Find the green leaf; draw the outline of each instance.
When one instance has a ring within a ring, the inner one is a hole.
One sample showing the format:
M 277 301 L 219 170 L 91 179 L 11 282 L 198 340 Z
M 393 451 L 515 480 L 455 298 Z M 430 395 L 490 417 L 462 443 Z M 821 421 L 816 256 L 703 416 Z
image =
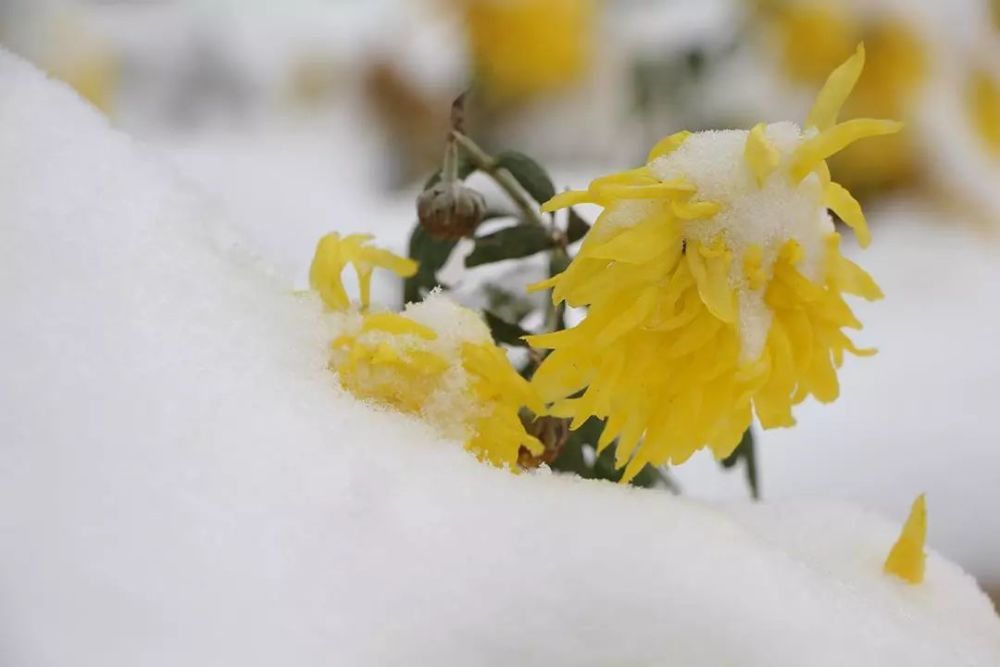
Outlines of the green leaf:
M 726 469 L 731 469 L 742 460 L 745 465 L 745 472 L 752 499 L 759 499 L 760 493 L 758 475 L 755 452 L 754 439 L 752 428 L 748 428 L 744 433 L 738 446 L 727 458 L 720 460 L 720 465 Z
M 614 444 L 605 450 L 591 465 L 587 465 L 583 452 L 584 447 L 595 448 L 605 426 L 605 421 L 591 417 L 579 429 L 572 431 L 560 455 L 551 465 L 553 469 L 566 472 L 571 472 L 588 479 L 599 479 L 617 482 L 622 478 L 623 470 L 614 468 Z M 631 485 L 647 488 L 658 486 L 663 486 L 676 493 L 677 487 L 664 470 L 648 465 L 632 479 Z
M 471 267 L 503 260 L 525 257 L 550 248 L 555 244 L 547 230 L 537 225 L 531 224 L 521 224 L 508 227 L 488 235 L 476 238 L 473 252 L 465 258 L 465 267 Z
M 404 303 L 421 301 L 425 294 L 440 284 L 437 279 L 436 274 L 445 265 L 458 240 L 448 239 L 436 239 L 427 234 L 420 225 L 416 224 L 410 238 L 408 251 L 409 257 L 417 261 L 419 265 L 417 273 L 405 280 L 404 285 Z
M 551 464 L 552 469 L 559 471 L 574 473 L 586 479 L 591 479 L 595 477 L 593 467 L 588 465 L 583 453 L 583 446 L 595 447 L 597 442 L 604 427 L 604 421 L 591 417 L 578 429 L 570 432 L 568 439 L 559 455 Z
M 572 207 L 568 209 L 567 239 L 569 243 L 573 243 L 581 239 L 589 230 L 591 226 L 588 222 L 578 215 Z
M 484 311 L 486 322 L 489 327 L 495 341 L 499 343 L 504 343 L 512 346 L 523 347 L 527 347 L 527 343 L 521 338 L 532 333 L 517 324 L 509 322 L 489 311 Z
M 504 288 L 492 283 L 485 283 L 482 287 L 482 291 L 488 301 L 485 308 L 500 318 L 509 322 L 519 322 L 536 309 L 537 304 L 527 294 L 520 290 L 516 292 Z
M 497 166 L 508 170 L 529 195 L 539 203 L 543 203 L 555 196 L 556 192 L 554 184 L 544 168 L 531 158 L 524 154 L 516 151 L 506 151 L 496 155 L 496 162 Z

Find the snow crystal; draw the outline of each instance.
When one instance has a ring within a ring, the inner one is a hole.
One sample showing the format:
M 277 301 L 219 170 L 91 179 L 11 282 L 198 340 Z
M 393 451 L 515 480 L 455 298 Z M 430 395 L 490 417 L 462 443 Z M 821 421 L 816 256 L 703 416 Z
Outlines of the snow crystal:
M 992 666 L 1000 663 L 1000 625 L 987 599 L 958 568 L 931 552 L 925 584 L 912 588 L 880 572 L 899 525 L 850 507 L 805 504 L 711 506 L 652 492 L 544 474 L 515 476 L 485 465 L 417 420 L 374 410 L 341 391 L 326 367 L 331 321 L 314 298 L 299 298 L 264 274 L 196 193 L 58 84 L 0 52 L 0 155 L 0 264 L 3 268 L 0 402 L 0 649 L 5 667 L 65 665 L 503 665 L 611 664 L 762 667 L 855 665 Z
M 773 315 L 764 302 L 764 287 L 753 291 L 747 283 L 741 259 L 750 246 L 759 246 L 764 250 L 762 268 L 769 279 L 781 246 L 790 239 L 798 241 L 804 252 L 804 259 L 798 268 L 807 279 L 820 280 L 824 253 L 824 239 L 835 227 L 822 202 L 822 186 L 814 174 L 797 184 L 791 183 L 786 173 L 793 153 L 805 136 L 794 122 L 768 124 L 765 135 L 781 155 L 779 166 L 759 188 L 745 161 L 744 152 L 749 132 L 744 130 L 705 131 L 692 134 L 674 151 L 653 161 L 649 169 L 662 180 L 682 178 L 694 183 L 698 190 L 693 200 L 722 203 L 722 211 L 709 219 L 684 223 L 687 237 L 708 243 L 719 236 L 723 237 L 734 258 L 730 272 L 730 283 L 739 295 L 739 330 L 744 361 L 756 360 L 762 354 Z

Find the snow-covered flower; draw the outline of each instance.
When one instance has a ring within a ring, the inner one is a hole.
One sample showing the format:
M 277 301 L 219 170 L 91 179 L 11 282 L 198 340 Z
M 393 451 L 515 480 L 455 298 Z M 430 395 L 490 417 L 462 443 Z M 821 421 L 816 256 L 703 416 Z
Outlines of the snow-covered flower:
M 494 97 L 507 101 L 525 98 L 573 83 L 587 71 L 591 61 L 591 30 L 596 11 L 594 0 L 457 0 L 464 7 L 465 23 L 474 71 L 479 83 Z
M 432 293 L 422 303 L 409 304 L 402 313 L 368 311 L 371 274 L 375 267 L 386 268 L 402 276 L 412 275 L 418 267 L 414 261 L 368 244 L 372 236 L 356 234 L 343 237 L 334 232 L 320 239 L 310 271 L 310 283 L 330 309 L 339 312 L 340 335 L 333 341 L 331 365 L 343 387 L 359 398 L 424 418 L 444 435 L 464 441 L 466 448 L 482 460 L 516 471 L 521 446 L 537 457 L 544 446 L 526 431 L 518 413 L 523 405 L 541 415 L 544 406 L 536 392 L 513 368 L 502 349 L 495 344 L 485 323 L 476 313 L 457 304 L 439 293 Z M 361 309 L 353 308 L 340 276 L 348 263 L 354 267 L 360 284 Z
M 585 319 L 573 329 L 530 337 L 531 345 L 552 349 L 532 381 L 555 415 L 572 417 L 575 428 L 592 415 L 608 419 L 599 449 L 617 439 L 616 462 L 628 480 L 646 464 L 680 463 L 704 445 L 721 458 L 733 452 L 755 411 L 764 428 L 793 425 L 792 407 L 810 396 L 827 403 L 839 395 L 837 372 L 845 352 L 863 356 L 874 352 L 857 348 L 842 329 L 862 327 L 843 298 L 846 293 L 877 300 L 882 294 L 870 276 L 840 253 L 840 236 L 835 230 L 828 207 L 852 227 L 863 247 L 870 237 L 860 206 L 845 188 L 831 180 L 825 160 L 858 139 L 897 132 L 901 124 L 889 120 L 856 119 L 837 123 L 839 111 L 862 71 L 865 52 L 862 47 L 828 77 L 803 129 L 790 122 L 757 125 L 753 129 L 674 134 L 654 147 L 644 167 L 594 180 L 586 191 L 559 194 L 545 205 L 545 211 L 588 201 L 605 207 L 568 270 L 534 287 L 553 287 L 553 300 L 588 309 Z
M 370 303 L 371 274 L 376 267 L 387 269 L 402 277 L 408 277 L 414 275 L 418 267 L 415 261 L 370 245 L 373 236 L 366 234 L 354 234 L 343 236 L 335 232 L 323 236 L 318 243 L 310 270 L 309 277 L 311 287 L 318 292 L 324 302 L 331 310 L 347 310 L 351 302 L 342 282 L 341 274 L 348 264 L 352 265 L 358 278 L 361 306 L 366 309 Z
M 526 432 L 519 415 L 520 408 L 525 405 L 539 415 L 543 410 L 541 400 L 531 386 L 514 370 L 502 349 L 495 345 L 486 325 L 476 313 L 455 303 L 439 293 L 432 293 L 422 303 L 411 304 L 401 313 L 382 312 L 367 314 L 350 313 L 339 338 L 334 341 L 332 366 L 336 371 L 342 385 L 358 397 L 422 417 L 446 436 L 464 441 L 466 448 L 482 460 L 516 471 L 519 451 L 522 446 L 537 456 L 544 450 L 542 444 Z

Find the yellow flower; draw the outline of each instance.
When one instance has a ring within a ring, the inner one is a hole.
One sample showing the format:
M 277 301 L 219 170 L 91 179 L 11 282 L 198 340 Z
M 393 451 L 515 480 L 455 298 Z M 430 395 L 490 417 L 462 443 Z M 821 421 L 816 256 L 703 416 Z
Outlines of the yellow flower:
M 540 442 L 525 431 L 518 412 L 523 405 L 541 415 L 544 407 L 534 389 L 514 370 L 502 349 L 495 345 L 487 327 L 477 314 L 436 293 L 418 304 L 409 304 L 403 313 L 368 312 L 371 272 L 376 267 L 389 269 L 403 277 L 415 274 L 417 262 L 368 245 L 371 235 L 359 234 L 344 236 L 332 232 L 319 241 L 310 271 L 310 283 L 330 309 L 341 312 L 341 333 L 332 344 L 331 369 L 335 371 L 342 386 L 359 398 L 424 418 L 445 436 L 460 439 L 479 459 L 515 470 L 521 446 L 538 456 L 544 448 Z M 362 312 L 350 308 L 351 303 L 340 277 L 348 263 L 354 266 L 360 285 Z
M 830 75 L 812 110 L 804 130 L 792 123 L 760 124 L 749 131 L 683 132 L 668 137 L 653 148 L 646 166 L 593 181 L 587 191 L 562 193 L 543 206 L 546 211 L 587 201 L 605 207 L 567 271 L 533 287 L 553 289 L 553 301 L 589 309 L 585 318 L 576 328 L 528 338 L 533 346 L 553 349 L 535 374 L 532 382 L 557 416 L 572 417 L 574 429 L 592 415 L 608 420 L 598 448 L 604 449 L 617 437 L 616 463 L 630 480 L 645 464 L 680 463 L 705 445 L 720 459 L 732 452 L 755 413 L 764 428 L 793 425 L 792 407 L 810 396 L 827 403 L 839 395 L 837 372 L 845 352 L 866 356 L 874 351 L 857 349 L 842 329 L 862 327 L 844 300 L 844 293 L 877 300 L 882 293 L 868 274 L 839 253 L 840 238 L 826 209 L 833 209 L 853 230 L 864 247 L 870 236 L 859 205 L 845 188 L 830 180 L 826 159 L 858 139 L 895 132 L 901 127 L 894 121 L 858 119 L 837 123 L 838 113 L 863 69 L 864 51 L 859 45 L 856 53 Z
M 970 82 L 969 107 L 974 128 L 989 154 L 995 157 L 1000 157 L 1000 77 L 995 78 L 983 68 L 972 73 Z
M 506 101 L 529 97 L 572 83 L 580 78 L 590 66 L 591 30 L 595 12 L 594 0 L 458 0 L 464 8 L 465 24 L 475 73 L 486 90 L 496 98 Z
M 114 110 L 114 104 L 120 82 L 121 68 L 120 60 L 106 43 L 87 30 L 80 14 L 70 8 L 57 12 L 48 28 L 50 33 L 47 37 L 48 51 L 42 56 L 42 61 L 50 73 L 75 89 L 77 93 L 105 114 L 111 114 Z
M 894 575 L 912 584 L 918 584 L 923 581 L 925 570 L 925 547 L 927 523 L 927 516 L 925 496 L 922 494 L 916 498 L 911 507 L 910 513 L 901 531 L 899 538 L 892 548 L 884 564 L 884 572 Z
M 516 472 L 519 449 L 524 446 L 534 455 L 542 454 L 543 444 L 526 432 L 519 416 L 520 406 L 527 406 L 539 415 L 544 409 L 540 399 L 528 383 L 514 370 L 502 349 L 495 345 L 486 326 L 476 313 L 454 303 L 440 294 L 432 294 L 424 302 L 408 305 L 403 313 L 350 314 L 343 333 L 333 343 L 333 366 L 342 385 L 356 396 L 406 413 L 420 416 L 446 436 L 464 441 L 465 447 L 480 459 Z
M 873 63 L 859 79 L 854 95 L 844 110 L 853 115 L 900 118 L 907 116 L 916 102 L 917 94 L 928 77 L 928 49 L 908 22 L 908 17 L 881 12 L 870 15 L 853 10 L 841 0 L 813 0 L 805 3 L 783 0 L 770 4 L 763 14 L 769 27 L 773 28 L 776 39 L 770 40 L 779 45 L 782 67 L 791 79 L 809 84 L 818 84 L 832 68 L 848 56 L 856 43 L 863 35 Z M 875 189 L 909 182 L 917 174 L 919 162 L 917 148 L 908 135 L 898 136 L 853 147 L 830 161 L 832 174 L 851 188 Z
M 332 310 L 346 310 L 350 305 L 350 300 L 344 287 L 341 276 L 345 267 L 350 264 L 354 267 L 359 283 L 361 306 L 367 308 L 370 302 L 370 288 L 372 271 L 375 267 L 389 269 L 403 278 L 414 275 L 418 267 L 415 261 L 366 244 L 374 237 L 366 234 L 353 234 L 342 237 L 335 231 L 321 238 L 316 249 L 309 276 L 311 287 L 318 292 L 326 305 Z

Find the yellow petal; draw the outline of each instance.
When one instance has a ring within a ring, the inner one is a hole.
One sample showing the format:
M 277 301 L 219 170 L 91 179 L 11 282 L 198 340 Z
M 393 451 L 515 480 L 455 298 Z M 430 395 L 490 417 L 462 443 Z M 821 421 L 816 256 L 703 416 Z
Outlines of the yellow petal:
M 365 317 L 362 326 L 362 331 L 370 331 L 374 330 L 397 334 L 410 334 L 428 340 L 435 340 L 438 336 L 437 332 L 430 328 L 413 320 L 396 313 L 385 312 L 369 314 Z
M 858 44 L 855 53 L 831 73 L 820 91 L 807 119 L 806 127 L 814 127 L 820 130 L 825 130 L 835 124 L 841 108 L 855 86 L 864 66 L 865 58 L 864 44 Z
M 916 498 L 911 507 L 910 513 L 901 531 L 899 538 L 892 548 L 884 564 L 884 571 L 898 577 L 911 584 L 918 584 L 923 581 L 925 572 L 925 550 L 927 517 L 925 495 L 921 494 Z
M 594 193 L 598 198 L 611 200 L 620 199 L 669 199 L 681 194 L 693 193 L 697 190 L 694 185 L 683 179 L 673 179 L 652 184 L 638 185 L 611 184 L 594 187 Z
M 364 249 L 363 260 L 376 267 L 383 268 L 391 271 L 401 277 L 411 277 L 416 273 L 419 267 L 417 262 L 409 258 L 403 257 L 389 251 L 379 248 L 369 247 Z
M 672 211 L 676 217 L 682 220 L 697 220 L 710 218 L 718 213 L 722 208 L 719 203 L 709 201 L 691 202 L 672 201 L 671 206 Z
M 796 150 L 790 170 L 794 182 L 800 181 L 827 158 L 837 153 L 856 141 L 865 138 L 896 133 L 902 129 L 903 125 L 897 121 L 862 118 L 846 121 L 825 129 L 815 136 L 803 142 Z
M 544 213 L 552 212 L 564 208 L 590 201 L 590 194 L 586 191 L 568 191 L 557 194 L 542 205 L 540 210 Z
M 765 135 L 766 123 L 758 123 L 750 132 L 744 149 L 744 158 L 748 166 L 755 177 L 758 187 L 762 187 L 767 178 L 778 166 L 781 155 Z
M 743 261 L 743 265 L 744 271 L 749 287 L 754 290 L 762 288 L 767 280 L 767 276 L 763 268 L 763 248 L 758 245 L 751 245 L 745 250 Z
M 650 151 L 647 158 L 647 163 L 674 151 L 690 136 L 691 132 L 687 131 L 681 131 L 670 135 L 660 140 Z
M 736 319 L 736 302 L 735 293 L 730 287 L 728 281 L 729 268 L 731 260 L 729 253 L 716 257 L 705 257 L 701 244 L 691 242 L 688 247 L 685 255 L 690 270 L 695 279 L 702 300 L 711 313 L 724 322 L 733 323 Z
M 824 198 L 826 206 L 833 210 L 855 233 L 862 248 L 867 247 L 871 240 L 871 235 L 865 218 L 860 205 L 847 189 L 835 182 L 830 181 L 824 188 Z

